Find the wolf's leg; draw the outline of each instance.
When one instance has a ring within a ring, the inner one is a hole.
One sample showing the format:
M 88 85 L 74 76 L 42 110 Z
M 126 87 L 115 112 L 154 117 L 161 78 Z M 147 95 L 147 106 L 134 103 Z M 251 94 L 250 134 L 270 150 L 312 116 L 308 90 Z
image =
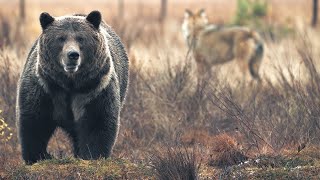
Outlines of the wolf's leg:
M 198 77 L 200 77 L 200 78 L 204 76 L 207 72 L 205 71 L 207 70 L 205 66 L 205 62 L 204 58 L 200 55 L 199 54 L 195 54 L 195 56 L 194 57 L 197 65 Z
M 239 60 L 238 62 L 240 71 L 242 75 L 242 83 L 243 83 L 247 82 L 248 78 L 248 65 L 245 60 Z
M 204 64 L 198 63 L 197 64 L 197 78 L 199 82 L 202 78 L 203 80 L 203 78 L 205 74 L 205 69 L 203 65 Z

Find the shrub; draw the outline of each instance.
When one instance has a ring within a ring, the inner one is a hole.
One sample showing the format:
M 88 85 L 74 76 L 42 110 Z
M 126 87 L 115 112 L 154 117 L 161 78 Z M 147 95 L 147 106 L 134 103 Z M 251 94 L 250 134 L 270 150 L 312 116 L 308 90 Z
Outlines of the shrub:
M 209 165 L 221 167 L 229 166 L 238 164 L 243 162 L 247 160 L 248 158 L 249 157 L 245 156 L 239 147 L 235 139 L 228 135 L 224 133 L 220 135 L 219 135 L 214 138 L 213 137 L 214 141 L 212 144 L 212 151 L 211 158 L 209 162 Z

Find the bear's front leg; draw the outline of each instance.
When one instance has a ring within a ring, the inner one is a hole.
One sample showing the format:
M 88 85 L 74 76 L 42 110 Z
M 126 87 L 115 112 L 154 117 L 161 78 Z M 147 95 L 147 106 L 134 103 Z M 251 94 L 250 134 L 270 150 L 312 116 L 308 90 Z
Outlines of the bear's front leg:
M 44 121 L 39 121 L 38 125 L 36 120 L 35 122 L 34 120 L 38 118 L 34 116 L 31 116 L 27 117 L 21 117 L 21 124 L 19 135 L 20 133 L 20 137 L 22 152 L 22 156 L 25 162 L 29 165 L 34 163 L 38 161 L 38 160 L 49 159 L 53 157 L 46 151 L 46 150 L 48 142 L 50 138 L 54 131 L 55 127 L 54 125 Z M 32 118 L 32 122 L 30 121 Z
M 36 90 L 36 86 L 34 89 L 28 89 L 28 90 L 21 88 L 19 95 L 18 93 L 19 102 L 17 108 L 17 114 L 18 120 L 17 124 L 18 126 L 19 138 L 21 145 L 22 152 L 22 156 L 26 164 L 32 164 L 39 160 L 43 159 L 47 159 L 52 157 L 46 150 L 48 142 L 56 127 L 56 125 L 52 119 L 52 105 L 49 99 L 44 97 L 42 93 L 36 93 L 41 90 Z
M 97 159 L 101 157 L 108 158 L 110 155 L 113 147 L 118 134 L 120 103 L 120 99 L 119 94 L 109 90 L 101 94 L 89 103 L 84 106 L 82 117 L 77 120 L 77 131 L 78 135 L 79 151 L 77 156 L 83 159 Z

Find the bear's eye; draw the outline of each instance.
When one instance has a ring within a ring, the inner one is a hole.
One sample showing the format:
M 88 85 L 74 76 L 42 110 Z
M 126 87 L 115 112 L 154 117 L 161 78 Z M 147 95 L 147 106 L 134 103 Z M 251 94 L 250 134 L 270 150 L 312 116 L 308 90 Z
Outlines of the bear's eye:
M 76 40 L 80 43 L 84 41 L 84 38 L 82 37 L 77 37 Z
M 60 36 L 62 37 L 59 37 L 56 39 L 60 42 L 65 42 L 66 38 L 67 37 Z

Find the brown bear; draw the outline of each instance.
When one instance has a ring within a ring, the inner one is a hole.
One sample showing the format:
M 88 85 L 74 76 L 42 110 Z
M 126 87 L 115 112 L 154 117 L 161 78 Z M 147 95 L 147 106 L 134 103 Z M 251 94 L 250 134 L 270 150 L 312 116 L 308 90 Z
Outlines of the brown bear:
M 93 11 L 87 15 L 74 15 L 58 17 L 53 17 L 47 13 L 41 13 L 40 18 L 42 33 L 36 41 L 30 51 L 18 84 L 16 113 L 19 138 L 22 150 L 22 156 L 27 164 L 32 164 L 39 160 L 53 157 L 46 150 L 48 142 L 57 127 L 62 128 L 72 139 L 75 156 L 84 159 L 96 159 L 102 157 L 109 157 L 118 134 L 120 112 L 126 95 L 128 80 L 128 58 L 123 44 L 115 33 L 102 19 L 100 11 Z

